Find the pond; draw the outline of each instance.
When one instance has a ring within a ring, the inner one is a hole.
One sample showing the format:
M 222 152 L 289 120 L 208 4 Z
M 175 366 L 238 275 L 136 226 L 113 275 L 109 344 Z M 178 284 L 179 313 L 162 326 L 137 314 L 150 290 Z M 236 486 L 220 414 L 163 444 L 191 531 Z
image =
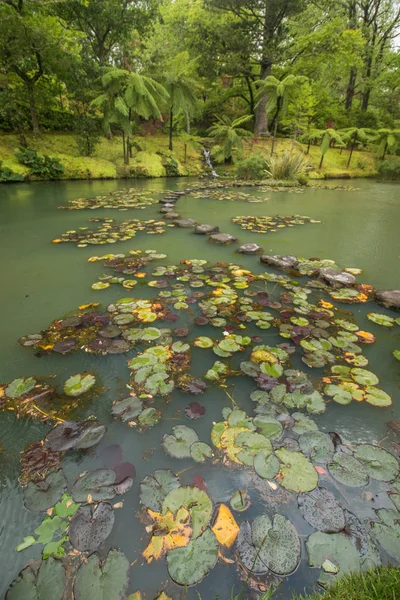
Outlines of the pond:
M 311 263 L 299 263 L 288 273 L 260 263 L 259 257 L 234 253 L 241 244 L 257 243 L 267 255 L 293 255 L 304 258 L 331 259 L 340 267 L 362 269 L 356 281 L 380 289 L 399 289 L 400 239 L 399 187 L 393 184 L 370 181 L 351 181 L 352 190 L 323 188 L 275 190 L 252 187 L 205 189 L 205 180 L 165 180 L 34 183 L 0 187 L 0 238 L 2 260 L 0 382 L 5 384 L 22 377 L 35 377 L 41 391 L 45 383 L 58 391 L 58 398 L 40 404 L 53 418 L 32 409 L 31 390 L 7 402 L 7 388 L 0 386 L 0 407 L 15 409 L 0 411 L 0 528 L 1 598 L 28 560 L 42 558 L 43 544 L 37 543 L 17 552 L 13 549 L 36 530 L 55 501 L 46 504 L 34 483 L 21 486 L 21 453 L 28 444 L 41 440 L 64 418 L 81 421 L 93 415 L 108 431 L 89 449 L 71 449 L 54 460 L 60 461 L 69 492 L 80 473 L 101 469 L 102 486 L 122 482 L 121 494 L 99 492 L 100 481 L 83 487 L 80 512 L 94 509 L 91 501 L 112 514 L 97 517 L 108 534 L 89 531 L 99 541 L 86 548 L 81 529 L 73 537 L 75 552 L 67 539 L 58 547 L 71 572 L 79 567 L 82 552 L 97 550 L 103 560 L 110 548 L 119 548 L 130 562 L 128 595 L 140 590 L 146 600 L 153 600 L 162 590 L 174 599 L 229 600 L 233 585 L 237 595 L 245 585 L 244 598 L 256 598 L 271 585 L 278 586 L 273 598 L 287 599 L 293 591 L 310 590 L 317 579 L 331 580 L 350 565 L 360 569 L 377 563 L 400 562 L 400 530 L 390 493 L 398 492 L 398 462 L 391 457 L 400 451 L 399 404 L 400 365 L 391 352 L 400 348 L 398 313 L 372 303 L 369 287 L 358 290 L 367 302 L 343 303 L 328 286 L 315 287 L 316 278 L 303 275 Z M 189 228 L 153 225 L 161 219 L 159 198 L 194 187 L 180 197 L 175 208 L 183 218 L 217 226 L 239 240 L 230 246 L 215 245 Z M 110 220 L 140 219 L 151 223 L 127 226 L 137 236 L 111 244 L 50 243 L 68 231 L 71 238 L 90 237 L 85 227 L 114 227 Z M 74 199 L 104 196 L 123 188 L 133 188 L 133 197 L 146 201 L 141 209 L 58 210 Z M 231 221 L 237 217 L 269 217 L 307 215 L 312 222 L 267 225 L 271 232 L 256 234 L 254 220 Z M 61 393 L 68 377 L 86 372 L 95 375 L 95 386 L 76 398 Z M 112 328 L 101 339 L 89 337 L 110 319 L 123 330 L 128 352 L 119 353 Z M 138 259 L 125 275 L 119 261 L 87 261 L 112 253 Z M 45 331 L 55 321 L 54 327 L 30 348 L 17 343 L 21 337 Z M 128 419 L 117 402 L 136 393 L 139 397 Z M 232 509 L 231 496 L 240 489 L 236 502 L 245 502 L 248 494 L 251 504 L 244 512 Z M 53 345 L 65 338 L 75 340 L 64 354 L 53 351 Z M 170 470 L 179 480 L 166 472 L 164 488 L 152 476 L 157 470 Z M 385 327 L 366 317 L 370 312 L 388 316 Z M 94 281 L 110 282 L 110 275 L 116 278 L 106 289 L 92 289 Z M 172 524 L 153 512 L 166 512 L 170 507 L 175 519 Z M 369 331 L 377 340 L 366 339 L 357 338 L 356 331 Z M 168 557 L 155 558 L 161 539 Z M 226 364 L 227 374 L 213 367 L 215 360 Z M 317 515 L 330 523 L 324 528 L 309 515 Z M 61 320 L 79 314 L 78 321 L 63 325 Z M 21 403 L 26 398 L 29 414 L 22 414 Z M 100 324 L 93 316 L 96 311 L 106 316 Z M 135 282 L 122 286 L 117 277 Z M 220 504 L 219 516 L 227 519 L 213 522 Z M 120 477 L 109 482 L 110 470 Z M 332 180 L 328 186 L 346 187 Z M 155 345 L 159 354 L 148 357 Z M 26 500 L 30 489 L 35 500 Z

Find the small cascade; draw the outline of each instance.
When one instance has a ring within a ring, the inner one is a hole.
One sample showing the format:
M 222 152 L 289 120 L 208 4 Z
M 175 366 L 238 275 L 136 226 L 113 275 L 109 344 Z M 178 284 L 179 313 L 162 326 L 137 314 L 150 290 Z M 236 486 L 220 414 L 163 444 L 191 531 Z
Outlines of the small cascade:
M 210 158 L 211 153 L 210 149 L 204 148 L 203 151 L 204 158 L 206 163 L 210 169 L 211 171 L 211 176 L 216 178 L 218 176 L 215 170 L 211 161 L 211 156 Z

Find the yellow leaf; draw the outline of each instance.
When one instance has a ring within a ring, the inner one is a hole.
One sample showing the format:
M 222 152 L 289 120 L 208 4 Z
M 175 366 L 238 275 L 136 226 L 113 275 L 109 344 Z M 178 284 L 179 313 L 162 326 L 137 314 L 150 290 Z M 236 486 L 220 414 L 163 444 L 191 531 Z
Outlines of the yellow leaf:
M 158 513 L 148 509 L 148 514 L 154 523 L 152 528 L 153 534 L 148 545 L 142 554 L 146 561 L 150 562 L 154 559 L 158 559 L 170 549 L 186 546 L 189 544 L 192 532 L 190 525 L 190 512 L 186 509 L 182 507 L 177 511 L 175 518 L 172 512 L 168 511 L 165 515 Z
M 126 600 L 143 600 L 143 597 L 140 591 L 138 591 L 128 596 Z
M 95 302 L 91 303 L 85 304 L 78 306 L 79 310 L 84 310 L 89 308 L 93 308 L 98 306 L 101 304 L 98 302 Z
M 164 592 L 164 591 L 160 593 L 155 600 L 171 600 L 173 599 L 169 596 Z
M 239 532 L 239 528 L 229 508 L 225 504 L 221 504 L 214 524 L 212 529 L 219 543 L 229 548 L 234 542 Z

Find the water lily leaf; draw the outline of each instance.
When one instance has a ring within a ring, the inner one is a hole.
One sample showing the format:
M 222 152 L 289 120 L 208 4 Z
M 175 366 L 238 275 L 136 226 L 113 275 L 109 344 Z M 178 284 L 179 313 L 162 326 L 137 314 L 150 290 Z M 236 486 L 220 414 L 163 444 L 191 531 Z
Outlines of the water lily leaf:
M 267 515 L 261 515 L 255 519 L 252 525 L 252 540 L 255 547 L 259 549 L 259 558 L 271 571 L 279 575 L 287 575 L 293 571 L 299 563 L 301 546 L 299 537 L 295 528 L 289 519 L 279 514 L 275 514 L 272 524 Z
M 241 348 L 240 344 L 235 341 L 234 339 L 230 338 L 225 338 L 225 339 L 219 342 L 218 344 L 218 348 L 224 352 L 233 353 L 239 351 Z
M 357 447 L 354 453 L 355 458 L 359 460 L 363 465 L 367 473 L 372 478 L 381 481 L 391 481 L 395 479 L 399 472 L 399 464 L 396 458 L 391 454 L 385 450 L 376 446 L 364 444 Z
M 193 531 L 192 535 L 192 539 L 198 537 L 206 528 L 211 518 L 212 512 L 212 503 L 209 497 L 204 491 L 194 487 L 185 486 L 174 489 L 167 494 L 162 504 L 162 513 L 165 514 L 168 510 L 175 514 L 180 507 L 188 508 L 190 514 L 192 527 Z
M 190 345 L 186 343 L 182 342 L 176 342 L 172 344 L 171 349 L 175 352 L 180 353 L 188 351 L 190 349 Z
M 213 532 L 208 528 L 201 536 L 191 541 L 187 547 L 171 550 L 167 556 L 167 565 L 169 574 L 172 580 L 177 584 L 186 586 L 193 585 L 200 582 L 209 572 L 215 566 L 218 556 L 218 542 Z
M 299 437 L 299 443 L 302 452 L 310 457 L 313 462 L 326 462 L 332 459 L 335 450 L 334 445 L 329 435 L 319 431 L 313 432 L 306 432 Z
M 314 528 L 323 532 L 331 533 L 341 531 L 345 526 L 345 518 L 343 510 L 333 494 L 324 488 L 315 488 L 312 492 L 298 495 L 298 505 L 306 521 Z
M 308 431 L 317 431 L 318 427 L 312 419 L 301 413 L 293 413 L 292 416 L 295 420 L 295 424 L 292 429 L 294 433 L 300 435 Z
M 24 503 L 27 509 L 33 511 L 44 511 L 56 504 L 61 498 L 66 489 L 67 483 L 62 469 L 48 474 L 44 480 L 36 483 L 30 481 L 24 489 Z
M 96 420 L 90 420 L 83 422 L 69 421 L 65 421 L 59 424 L 50 431 L 44 443 L 48 449 L 55 452 L 61 452 L 72 448 L 79 449 L 86 449 L 92 447 L 100 442 L 106 431 L 106 427 L 98 424 Z
M 148 407 L 141 412 L 138 417 L 138 421 L 140 425 L 150 427 L 158 423 L 161 418 L 161 412 L 157 410 L 153 407 Z
M 367 370 L 360 368 L 352 368 L 351 371 L 351 375 L 354 380 L 358 383 L 362 385 L 373 386 L 379 383 L 379 378 L 373 373 Z
M 292 452 L 282 448 L 276 451 L 276 454 L 282 464 L 281 469 L 282 476 L 281 485 L 287 489 L 299 492 L 305 492 L 313 490 L 318 484 L 318 474 L 313 466 L 305 456 L 298 452 Z
M 257 390 L 253 392 L 252 392 L 250 396 L 251 400 L 260 404 L 265 404 L 269 402 L 270 402 L 270 396 L 268 392 L 264 391 Z M 271 393 L 271 398 L 272 396 L 272 392 L 281 386 L 278 386 L 272 390 Z M 282 386 L 285 390 L 286 392 L 286 386 Z M 276 399 L 275 401 L 276 403 L 280 400 Z
M 69 538 L 72 545 L 78 550 L 84 552 L 90 552 L 97 549 L 99 545 L 103 543 L 111 533 L 114 522 L 114 512 L 111 504 L 105 502 L 101 502 L 97 505 L 89 504 L 81 506 L 72 519 L 69 528 Z
M 273 479 L 279 473 L 280 469 L 280 465 L 279 461 L 275 455 L 266 451 L 260 451 L 254 458 L 253 466 L 257 474 L 261 477 L 265 479 Z
M 187 509 L 182 507 L 177 512 L 175 517 L 169 510 L 165 515 L 152 511 L 149 508 L 147 512 L 153 522 L 153 534 L 148 545 L 142 554 L 146 561 L 150 562 L 154 559 L 159 559 L 167 552 L 172 549 L 186 546 L 189 544 L 192 531 L 190 524 L 190 514 Z
M 214 343 L 214 342 L 211 338 L 203 336 L 199 337 L 194 340 L 194 345 L 200 348 L 209 348 L 213 347 Z
M 185 414 L 188 418 L 192 419 L 196 419 L 200 418 L 205 414 L 206 408 L 197 402 L 191 402 L 185 409 Z
M 236 457 L 240 462 L 249 466 L 253 466 L 254 458 L 259 451 L 264 450 L 272 453 L 272 445 L 269 439 L 259 433 L 248 431 L 239 431 L 234 437 L 234 444 L 239 450 Z
M 5 395 L 10 398 L 19 398 L 26 394 L 34 388 L 36 384 L 36 380 L 32 377 L 22 377 L 24 378 L 19 378 L 12 381 L 5 389 Z
M 282 436 L 283 429 L 281 423 L 277 420 L 273 418 L 261 415 L 257 416 L 253 419 L 253 424 L 255 425 L 262 435 L 272 440 L 275 440 Z
M 244 512 L 250 507 L 251 503 L 249 495 L 247 490 L 237 490 L 231 497 L 229 502 L 232 509 L 238 512 Z
M 77 374 L 68 378 L 64 384 L 64 391 L 66 395 L 74 397 L 78 396 L 88 391 L 95 383 L 95 376 L 89 373 L 85 373 L 83 374 Z
M 136 371 L 144 367 L 151 367 L 157 363 L 157 357 L 153 354 L 149 352 L 145 352 L 147 353 L 135 357 L 128 362 L 128 367 Z
M 135 396 L 130 396 L 120 400 L 116 400 L 113 404 L 111 410 L 112 416 L 117 416 L 124 422 L 130 421 L 138 416 L 142 412 L 143 408 L 143 403 L 140 399 Z
M 260 553 L 253 543 L 252 536 L 252 528 L 248 520 L 241 523 L 236 545 L 239 556 L 240 564 L 253 574 L 260 575 L 267 572 L 268 568 L 259 556 Z
M 203 442 L 194 442 L 190 447 L 190 454 L 192 459 L 199 463 L 205 462 L 206 458 L 211 458 L 213 455 L 211 447 L 207 444 Z
M 380 389 L 369 385 L 366 389 L 366 394 L 365 398 L 366 402 L 375 406 L 384 407 L 390 406 L 392 403 L 392 399 L 387 393 Z
M 140 485 L 140 500 L 143 505 L 152 510 L 158 512 L 161 510 L 163 501 L 169 492 L 179 487 L 180 485 L 179 479 L 169 470 L 157 470 L 151 475 L 145 477 Z
M 49 598 L 53 600 L 61 600 L 64 594 L 66 582 L 66 578 L 65 569 L 62 562 L 50 556 L 48 559 L 42 561 L 36 576 L 33 568 L 29 565 L 22 570 L 7 592 L 7 600 L 45 600 Z
M 392 353 L 395 358 L 400 361 L 400 350 L 396 350 L 398 349 L 395 350 L 394 349 Z
M 133 483 L 133 479 L 129 477 L 118 483 L 116 481 L 116 472 L 111 469 L 98 469 L 86 473 L 77 479 L 72 489 L 72 496 L 75 502 L 85 502 L 89 494 L 94 501 L 100 501 L 112 499 L 115 495 L 124 493 L 129 490 Z
M 161 337 L 161 333 L 160 330 L 154 327 L 148 327 L 150 328 L 145 328 L 141 334 L 140 339 L 144 340 L 145 341 L 153 341 Z
M 75 579 L 74 590 L 74 597 L 78 600 L 122 600 L 125 596 L 125 592 L 129 582 L 129 562 L 123 553 L 112 548 L 108 553 L 106 559 L 101 562 L 98 554 L 93 554 L 80 566 Z
M 350 487 L 361 487 L 367 485 L 369 478 L 368 474 L 362 463 L 352 456 L 338 451 L 333 457 L 332 462 L 327 465 L 330 473 L 334 479 L 343 485 L 346 485 Z
M 174 388 L 174 382 L 172 379 L 168 380 L 168 374 L 164 371 L 155 373 L 146 379 L 145 386 L 146 391 L 154 396 L 158 394 L 164 396 L 170 394 Z
M 367 313 L 367 318 L 371 321 L 379 325 L 386 327 L 393 327 L 395 320 L 391 317 L 387 315 L 378 313 Z
M 342 386 L 331 384 L 329 384 L 324 387 L 324 393 L 329 396 L 332 397 L 335 402 L 342 405 L 346 405 L 352 402 L 353 398 L 352 394 Z
M 326 560 L 330 560 L 334 564 L 338 566 L 341 574 L 352 571 L 356 571 L 360 570 L 360 559 L 356 549 L 347 536 L 341 533 L 330 533 L 316 532 L 308 537 L 306 544 L 307 551 L 309 556 L 309 566 L 321 567 Z
M 239 528 L 229 508 L 224 503 L 219 506 L 218 512 L 213 525 L 211 529 L 215 535 L 219 543 L 229 548 L 233 545 L 239 532 Z
M 374 538 L 387 553 L 398 561 L 400 560 L 400 527 L 398 523 L 393 523 L 389 524 L 372 522 L 371 525 L 372 534 Z
M 174 458 L 189 458 L 191 455 L 190 448 L 193 443 L 198 441 L 198 436 L 194 430 L 183 425 L 179 425 L 172 428 L 172 434 L 164 434 L 162 442 L 162 446 L 165 452 L 170 456 Z
M 280 363 L 275 363 L 271 364 L 267 362 L 262 362 L 259 366 L 261 373 L 268 375 L 271 377 L 278 378 L 282 375 L 283 371 L 283 367 Z

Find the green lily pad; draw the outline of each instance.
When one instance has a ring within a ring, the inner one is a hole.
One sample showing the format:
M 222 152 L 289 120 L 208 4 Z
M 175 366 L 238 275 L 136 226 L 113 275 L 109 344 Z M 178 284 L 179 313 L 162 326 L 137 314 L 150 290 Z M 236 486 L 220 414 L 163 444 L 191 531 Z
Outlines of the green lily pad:
M 237 457 L 240 462 L 249 466 L 253 466 L 254 458 L 261 449 L 272 453 L 272 445 L 269 439 L 258 433 L 250 431 L 249 432 L 241 431 L 236 434 L 234 440 L 234 446 L 244 448 L 237 455 Z
M 190 349 L 190 345 L 186 343 L 182 342 L 176 342 L 172 344 L 171 348 L 174 352 L 179 353 L 185 352 L 189 350 Z
M 140 500 L 143 505 L 152 510 L 157 512 L 161 511 L 163 501 L 169 492 L 179 487 L 180 485 L 179 479 L 169 470 L 157 470 L 151 475 L 145 477 L 140 485 Z
M 352 368 L 351 371 L 351 375 L 354 380 L 361 385 L 374 386 L 379 383 L 379 378 L 373 373 L 367 370 L 360 368 Z
M 153 407 L 148 407 L 141 412 L 138 417 L 138 422 L 143 426 L 150 427 L 158 423 L 161 418 L 161 412 Z
M 391 317 L 387 315 L 379 313 L 367 313 L 367 318 L 371 321 L 379 325 L 386 327 L 393 327 L 395 320 Z
M 389 394 L 380 389 L 373 386 L 368 386 L 366 389 L 366 394 L 365 398 L 366 402 L 375 406 L 384 407 L 389 407 L 392 403 L 392 399 Z
M 392 353 L 395 358 L 399 361 L 400 361 L 400 350 L 396 349 L 392 351 Z
M 23 378 L 19 378 L 12 381 L 5 389 L 5 395 L 9 398 L 19 398 L 26 394 L 34 388 L 36 384 L 36 380 L 32 377 L 25 377 Z
M 83 374 L 77 374 L 68 378 L 64 384 L 64 390 L 65 394 L 69 396 L 76 397 L 88 391 L 95 383 L 95 376 L 89 373 L 85 373 Z
M 111 413 L 115 416 L 117 416 L 124 422 L 130 421 L 138 416 L 142 412 L 143 408 L 143 403 L 140 399 L 135 396 L 131 396 L 124 399 L 119 400 L 115 401 L 111 409 Z
M 295 420 L 295 424 L 292 429 L 294 433 L 300 435 L 306 432 L 311 431 L 317 431 L 318 427 L 312 419 L 301 413 L 293 413 L 292 416 Z
M 238 512 L 244 512 L 250 507 L 251 503 L 249 495 L 247 490 L 238 490 L 232 495 L 229 502 L 232 509 Z
M 101 502 L 97 505 L 91 504 L 82 505 L 72 518 L 69 527 L 69 538 L 72 545 L 78 550 L 82 552 L 90 552 L 95 550 L 107 539 L 111 532 L 114 524 L 114 512 L 111 504 L 105 502 Z
M 53 506 L 60 500 L 67 487 L 67 483 L 63 471 L 61 470 L 49 473 L 44 480 L 37 483 L 31 482 L 24 488 L 24 503 L 27 509 L 33 511 L 44 511 Z
M 341 531 L 345 526 L 345 516 L 342 508 L 332 493 L 326 489 L 317 487 L 312 492 L 298 495 L 298 505 L 306 521 L 314 528 L 323 532 L 327 532 L 331 533 Z
M 87 560 L 87 562 L 81 564 L 77 573 L 74 586 L 74 597 L 78 600 L 121 600 L 125 597 L 125 593 L 129 582 L 129 562 L 123 553 L 112 548 L 108 553 L 106 559 L 101 562 L 98 554 L 92 554 Z
M 394 524 L 389 525 L 382 523 L 376 523 L 371 523 L 372 533 L 373 536 L 383 549 L 392 557 L 398 561 L 400 561 L 400 527 L 398 524 L 392 525 Z
M 174 458 L 190 458 L 191 454 L 190 449 L 192 444 L 198 441 L 198 436 L 194 430 L 184 425 L 178 425 L 172 428 L 172 434 L 164 434 L 162 442 L 162 446 L 165 452 L 170 456 Z
M 273 479 L 279 473 L 280 469 L 280 465 L 279 461 L 275 455 L 266 451 L 260 451 L 254 458 L 253 466 L 257 474 L 261 477 L 265 479 Z
M 154 327 L 148 327 L 150 328 L 145 328 L 142 332 L 140 338 L 141 339 L 145 341 L 153 341 L 160 338 L 162 334 L 160 330 Z
M 211 447 L 207 443 L 197 441 L 193 443 L 190 447 L 190 454 L 193 460 L 199 463 L 205 462 L 206 458 L 212 458 L 213 454 Z
M 23 569 L 11 586 L 6 596 L 8 600 L 44 600 L 48 599 L 57 600 L 61 600 L 64 594 L 66 582 L 66 576 L 65 569 L 61 561 L 51 557 L 42 561 L 36 576 L 32 567 L 29 565 Z
M 250 524 L 247 520 L 241 523 L 236 545 L 239 556 L 240 564 L 248 570 L 251 574 L 260 575 L 267 572 L 268 570 L 267 566 L 262 562 L 259 556 L 259 548 L 256 548 L 252 539 L 252 529 Z
M 364 444 L 357 447 L 354 453 L 355 458 L 359 460 L 363 465 L 367 473 L 372 478 L 381 481 L 392 481 L 398 476 L 399 470 L 399 464 L 396 458 L 391 454 L 385 450 L 376 446 Z
M 332 459 L 335 449 L 332 440 L 328 434 L 318 431 L 313 432 L 306 432 L 299 437 L 299 443 L 302 452 L 310 457 L 313 462 L 326 462 Z
M 292 452 L 282 448 L 276 451 L 276 454 L 282 464 L 281 469 L 282 476 L 281 485 L 287 489 L 299 492 L 305 492 L 313 490 L 318 484 L 318 473 L 308 459 L 304 455 L 299 452 Z
M 337 452 L 333 457 L 332 462 L 327 465 L 330 473 L 334 479 L 343 485 L 351 487 L 361 487 L 367 485 L 369 480 L 368 474 L 362 463 L 351 455 L 340 452 Z
M 109 500 L 115 497 L 115 495 L 124 493 L 129 490 L 133 483 L 133 479 L 128 477 L 118 484 L 116 481 L 116 472 L 111 469 L 98 469 L 96 470 L 87 472 L 82 476 L 77 479 L 72 488 L 72 496 L 75 502 L 85 502 L 89 494 L 94 501 L 98 501 Z
M 273 524 L 267 515 L 261 515 L 255 519 L 252 525 L 252 540 L 254 545 L 259 551 L 259 558 L 271 571 L 279 575 L 287 575 L 294 571 L 299 562 L 301 550 L 300 539 L 294 526 L 289 519 L 277 513 L 273 519 Z
M 352 394 L 342 386 L 331 384 L 329 384 L 324 387 L 324 393 L 328 396 L 333 397 L 333 400 L 339 404 L 346 405 L 351 403 L 353 399 Z
M 207 494 L 202 490 L 195 487 L 184 486 L 171 490 L 164 499 L 162 506 L 162 513 L 165 514 L 168 510 L 175 514 L 182 507 L 186 508 L 190 513 L 192 529 L 192 539 L 198 537 L 207 527 L 211 518 L 213 509 L 211 500 Z
M 179 585 L 188 586 L 199 583 L 209 572 L 216 564 L 218 556 L 218 541 L 211 529 L 207 529 L 201 536 L 194 539 L 185 547 L 177 548 L 170 550 L 167 555 L 167 565 L 169 574 L 172 580 Z
M 194 344 L 196 347 L 203 348 L 209 348 L 213 347 L 214 343 L 214 342 L 211 338 L 203 336 L 199 337 L 194 340 Z
M 235 340 L 230 338 L 226 338 L 218 343 L 218 347 L 224 352 L 226 352 L 230 353 L 239 351 L 241 348 L 240 344 L 235 341 Z
M 283 430 L 281 423 L 277 420 L 273 418 L 267 417 L 262 415 L 260 416 L 256 416 L 253 420 L 253 424 L 255 425 L 262 435 L 272 440 L 275 440 L 281 437 Z
M 360 570 L 360 559 L 356 549 L 347 536 L 341 533 L 330 533 L 316 532 L 308 537 L 306 544 L 310 566 L 321 567 L 326 560 L 329 560 L 339 567 L 340 574 L 348 572 Z

